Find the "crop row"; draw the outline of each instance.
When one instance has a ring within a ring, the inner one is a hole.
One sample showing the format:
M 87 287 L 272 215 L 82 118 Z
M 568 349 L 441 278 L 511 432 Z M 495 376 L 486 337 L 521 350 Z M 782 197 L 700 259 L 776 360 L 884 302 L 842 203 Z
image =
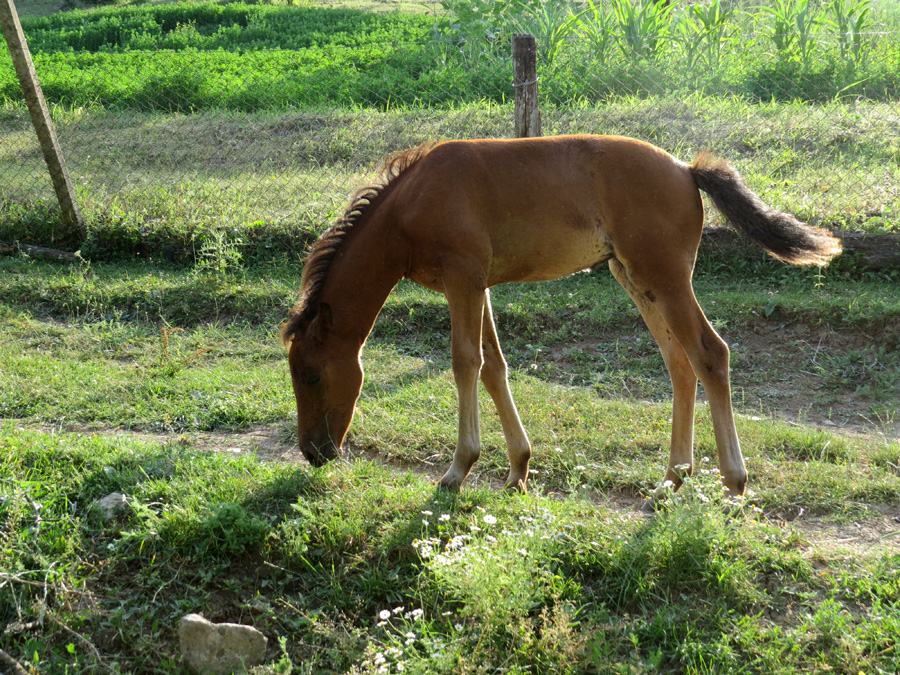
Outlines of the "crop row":
M 589 40 L 596 58 L 605 59 L 618 50 L 624 58 L 653 61 L 675 55 L 693 65 L 716 69 L 725 53 L 738 44 L 740 34 L 754 33 L 781 60 L 797 60 L 807 67 L 824 54 L 823 45 L 829 41 L 836 45 L 840 59 L 857 63 L 865 60 L 874 44 L 874 32 L 887 27 L 876 24 L 874 0 L 772 0 L 767 3 L 749 5 L 741 0 L 712 0 L 678 3 L 661 0 L 587 0 L 586 4 L 572 0 L 441 0 L 451 18 L 450 27 L 465 49 L 477 49 L 481 37 L 514 32 L 542 35 L 541 55 L 548 65 L 564 51 L 566 42 L 573 37 Z
M 811 5 L 809 0 L 778 0 L 754 13 L 717 0 L 705 4 L 669 5 L 660 0 L 589 0 L 586 7 L 544 0 L 445 0 L 441 17 L 242 4 L 183 3 L 64 13 L 26 22 L 25 27 L 46 95 L 51 102 L 68 106 L 102 105 L 109 108 L 190 112 L 210 109 L 251 111 L 330 106 L 441 106 L 481 100 L 503 102 L 512 96 L 508 43 L 510 32 L 531 32 L 539 38 L 542 97 L 555 101 L 596 101 L 618 96 L 670 95 L 702 91 L 708 95 L 735 95 L 751 100 L 831 100 L 839 95 L 884 101 L 900 99 L 900 55 L 896 35 L 872 36 L 871 0 L 839 0 Z M 0 102 L 18 101 L 21 95 L 9 60 L 0 61 Z M 835 31 L 841 15 L 856 27 L 848 32 Z
M 330 106 L 363 106 L 383 109 L 392 106 L 442 106 L 459 102 L 485 100 L 501 102 L 512 97 L 510 66 L 506 59 L 485 59 L 479 67 L 465 68 L 462 63 L 438 61 L 429 45 L 388 43 L 354 47 L 338 46 L 314 49 L 243 52 L 150 51 L 115 53 L 39 53 L 34 56 L 47 100 L 66 106 L 100 105 L 115 109 L 156 110 L 188 112 L 212 109 L 249 111 Z M 679 63 L 611 63 L 600 69 L 591 61 L 585 44 L 575 44 L 566 54 L 568 61 L 542 73 L 541 95 L 549 100 L 600 100 L 617 95 L 660 95 L 701 90 L 709 94 L 736 94 L 751 100 L 830 100 L 837 95 L 895 101 L 900 95 L 900 58 L 895 47 L 879 61 L 872 60 L 865 70 L 825 58 L 809 69 L 795 63 L 745 57 L 740 63 L 712 74 L 690 69 Z M 11 63 L 0 65 L 0 103 L 18 102 L 21 96 Z
M 238 51 L 280 49 L 300 49 L 329 45 L 360 45 L 421 41 L 429 35 L 435 20 L 424 15 L 403 13 L 379 14 L 353 10 L 250 5 L 239 2 L 226 4 L 181 2 L 176 4 L 142 5 L 101 10 L 58 13 L 22 22 L 32 52 L 115 52 L 129 50 L 183 49 Z

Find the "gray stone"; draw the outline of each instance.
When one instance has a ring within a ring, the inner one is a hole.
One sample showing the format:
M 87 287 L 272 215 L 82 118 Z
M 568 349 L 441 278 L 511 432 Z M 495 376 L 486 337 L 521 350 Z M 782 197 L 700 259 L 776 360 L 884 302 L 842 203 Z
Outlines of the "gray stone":
M 103 513 L 105 520 L 112 520 L 125 510 L 128 502 L 128 498 L 124 493 L 114 492 L 96 501 L 95 504 L 100 508 Z
M 232 675 L 232 673 L 246 673 L 248 668 L 262 664 L 265 659 L 267 639 L 264 635 L 253 627 L 229 623 L 213 624 L 197 614 L 189 614 L 181 619 L 179 626 L 180 645 L 184 661 L 190 671 L 199 675 Z

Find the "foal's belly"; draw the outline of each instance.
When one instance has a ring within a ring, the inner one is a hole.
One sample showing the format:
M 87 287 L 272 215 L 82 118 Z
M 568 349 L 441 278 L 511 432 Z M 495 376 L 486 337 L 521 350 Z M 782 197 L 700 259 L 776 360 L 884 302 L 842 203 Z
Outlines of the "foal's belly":
M 599 227 L 574 232 L 570 227 L 555 233 L 551 227 L 528 241 L 514 241 L 495 248 L 490 267 L 489 286 L 509 282 L 524 282 L 552 280 L 591 268 L 610 259 L 614 253 L 611 245 Z

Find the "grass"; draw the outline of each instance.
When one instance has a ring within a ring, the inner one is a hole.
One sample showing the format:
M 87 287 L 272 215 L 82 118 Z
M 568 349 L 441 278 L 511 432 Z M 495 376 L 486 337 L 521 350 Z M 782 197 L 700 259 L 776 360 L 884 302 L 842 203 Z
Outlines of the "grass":
M 0 395 L 0 416 L 81 428 L 132 428 L 164 432 L 189 433 L 285 423 L 295 406 L 275 329 L 294 299 L 300 269 L 271 265 L 217 274 L 143 266 L 89 265 L 62 267 L 15 259 L 4 261 L 0 300 L 4 303 L 0 358 L 10 384 Z M 788 440 L 766 439 L 768 422 L 749 419 L 774 414 L 791 422 L 810 420 L 896 434 L 899 308 L 892 279 L 866 275 L 860 279 L 836 269 L 819 278 L 774 266 L 757 268 L 740 281 L 713 272 L 701 273 L 695 286 L 702 305 L 732 346 L 736 404 L 743 413 L 750 447 L 804 447 L 801 459 L 817 458 L 825 445 L 841 461 L 856 456 L 866 444 L 803 436 L 784 428 Z M 659 448 L 667 446 L 670 386 L 658 352 L 626 295 L 607 274 L 582 274 L 549 284 L 511 285 L 494 289 L 493 302 L 522 413 L 538 447 L 566 449 L 536 461 L 554 484 L 564 480 L 575 453 L 588 453 L 597 470 L 584 477 L 593 488 L 645 492 L 656 479 L 657 467 L 646 464 L 648 453 L 663 461 Z M 401 462 L 447 461 L 454 443 L 455 393 L 449 369 L 449 318 L 443 296 L 403 283 L 387 302 L 364 354 L 368 378 L 351 439 L 355 446 Z M 504 462 L 499 423 L 485 398 L 487 467 L 499 471 Z M 699 454 L 715 454 L 709 424 L 703 421 L 697 441 Z M 876 344 L 864 336 L 882 335 Z
M 259 672 L 386 672 L 451 673 L 503 668 L 511 672 L 805 672 L 826 668 L 845 673 L 896 669 L 899 624 L 896 558 L 887 552 L 851 556 L 808 539 L 801 529 L 748 513 L 735 518 L 725 516 L 712 476 L 701 475 L 666 509 L 649 521 L 575 494 L 555 499 L 540 488 L 526 498 L 470 488 L 458 496 L 439 493 L 419 477 L 360 460 L 319 470 L 199 451 L 187 443 L 145 444 L 123 437 L 27 431 L 6 424 L 0 432 L 0 476 L 7 494 L 0 506 L 8 527 L 0 531 L 4 564 L 0 604 L 10 634 L 4 647 L 43 672 L 180 673 L 174 626 L 182 614 L 198 610 L 213 619 L 253 623 L 270 637 L 270 664 Z M 129 495 L 129 506 L 117 519 L 104 522 L 92 502 L 114 489 Z M 21 627 L 40 614 L 44 629 Z
M 17 154 L 0 155 L 0 170 L 10 177 L 3 186 L 8 199 L 0 209 L 0 239 L 82 250 L 91 259 L 135 258 L 192 262 L 200 248 L 218 232 L 227 235 L 249 261 L 295 259 L 344 205 L 346 195 L 369 179 L 380 159 L 394 149 L 437 138 L 506 136 L 511 128 L 511 107 L 475 103 L 449 111 L 325 111 L 279 115 L 269 113 L 192 115 L 120 114 L 91 109 L 57 113 L 57 126 L 88 226 L 88 240 L 73 242 L 50 204 L 38 196 L 50 188 L 39 156 L 23 161 Z M 616 133 L 648 139 L 687 160 L 706 146 L 735 162 L 753 187 L 772 205 L 831 228 L 884 232 L 896 231 L 897 145 L 871 139 L 892 138 L 895 115 L 890 105 L 860 103 L 851 111 L 841 103 L 811 108 L 805 105 L 757 105 L 696 95 L 683 100 L 629 99 L 602 106 L 544 107 L 543 123 L 547 133 Z M 27 141 L 27 123 L 24 111 L 15 110 L 0 122 L 14 143 Z
M 495 288 L 493 299 L 512 370 L 513 390 L 536 449 L 531 493 L 525 498 L 493 491 L 506 466 L 498 419 L 483 396 L 484 455 L 462 495 L 436 493 L 432 481 L 452 455 L 456 407 L 448 359 L 448 317 L 441 297 L 406 283 L 393 293 L 364 352 L 367 380 L 351 435 L 351 460 L 314 471 L 291 450 L 293 405 L 285 360 L 274 331 L 294 297 L 300 269 L 289 265 L 181 269 L 144 264 L 47 264 L 21 257 L 0 260 L 0 419 L 0 625 L 7 654 L 42 673 L 180 673 L 176 621 L 190 611 L 214 620 L 253 624 L 269 637 L 268 663 L 256 673 L 351 672 L 597 672 L 890 672 L 896 669 L 900 608 L 892 515 L 900 496 L 900 448 L 896 441 L 898 302 L 892 279 L 835 267 L 818 276 L 747 262 L 740 280 L 702 260 L 697 295 L 733 346 L 738 422 L 752 481 L 748 506 L 738 515 L 721 500 L 708 409 L 698 406 L 697 477 L 652 520 L 633 511 L 662 475 L 671 413 L 664 369 L 625 294 L 605 275 L 583 274 L 552 283 Z M 126 511 L 108 522 L 93 503 L 115 490 L 129 496 Z M 861 391 L 852 368 L 879 370 L 883 378 Z M 858 347 L 863 359 L 827 342 L 835 335 Z M 780 420 L 766 414 L 775 388 Z M 841 434 L 808 420 L 836 420 Z M 842 417 L 862 410 L 871 423 Z M 791 392 L 799 376 L 811 389 Z M 882 334 L 878 347 L 864 336 Z
M 896 272 L 871 273 L 842 258 L 819 273 L 786 268 L 758 257 L 732 261 L 701 253 L 696 282 L 697 297 L 731 347 L 737 423 L 751 477 L 749 497 L 740 511 L 721 496 L 708 408 L 698 404 L 697 474 L 651 519 L 635 511 L 663 474 L 671 417 L 670 387 L 660 356 L 623 291 L 605 274 L 580 274 L 557 282 L 495 288 L 492 296 L 516 399 L 536 450 L 528 496 L 497 492 L 507 465 L 498 417 L 482 394 L 484 454 L 461 495 L 438 493 L 432 483 L 449 462 L 455 441 L 456 395 L 449 366 L 449 319 L 443 297 L 403 282 L 390 297 L 363 354 L 367 377 L 345 460 L 317 470 L 296 459 L 293 397 L 277 329 L 298 290 L 301 253 L 385 152 L 432 137 L 509 135 L 510 106 L 478 100 L 441 109 L 161 112 L 58 106 L 53 110 L 90 227 L 87 241 L 71 242 L 39 188 L 43 175 L 36 152 L 0 151 L 4 196 L 0 238 L 82 248 L 75 265 L 45 264 L 22 255 L 0 259 L 0 642 L 28 671 L 49 674 L 182 674 L 175 626 L 185 613 L 254 625 L 270 638 L 266 664 L 255 675 L 302 673 L 716 673 L 897 672 L 900 668 L 900 577 L 898 571 L 900 316 Z M 765 103 L 698 94 L 544 105 L 545 131 L 617 132 L 647 138 L 686 158 L 705 145 L 733 159 L 766 200 L 820 224 L 880 231 L 896 230 L 895 108 L 891 102 Z M 29 138 L 23 109 L 8 103 L 0 112 L 0 129 L 14 150 Z M 128 495 L 125 511 L 106 521 L 95 501 L 115 491 Z

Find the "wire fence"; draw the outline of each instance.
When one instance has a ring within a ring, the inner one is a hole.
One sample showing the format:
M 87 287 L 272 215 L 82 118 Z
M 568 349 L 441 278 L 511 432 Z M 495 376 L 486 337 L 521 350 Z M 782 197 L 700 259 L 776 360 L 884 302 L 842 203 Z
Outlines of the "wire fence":
M 342 63 L 315 61 L 304 49 L 243 52 L 158 50 L 153 52 L 36 54 L 36 66 L 88 227 L 119 242 L 123 250 L 154 250 L 153 238 L 176 240 L 189 249 L 210 231 L 230 232 L 245 243 L 263 239 L 275 258 L 281 245 L 273 230 L 291 240 L 298 230 L 318 232 L 330 222 L 351 191 L 368 180 L 382 157 L 398 149 L 435 139 L 513 136 L 514 94 L 508 36 L 473 45 L 438 35 L 426 43 L 374 43 L 352 47 Z M 596 44 L 570 36 L 550 54 L 544 36 L 538 73 L 543 135 L 578 133 L 622 134 L 653 142 L 686 161 L 705 148 L 732 160 L 763 198 L 812 222 L 838 229 L 892 230 L 900 227 L 900 77 L 900 34 L 877 35 L 877 47 L 870 50 L 864 81 L 853 81 L 854 68 L 835 76 L 841 44 L 820 42 L 820 61 L 750 69 L 717 68 L 702 56 L 661 61 L 597 58 Z M 7 97 L 0 111 L 0 194 L 8 235 L 26 239 L 43 213 L 50 222 L 55 208 L 52 186 L 24 104 L 15 101 L 8 53 L 0 56 L 0 89 Z M 742 35 L 727 46 L 738 55 L 760 36 Z

